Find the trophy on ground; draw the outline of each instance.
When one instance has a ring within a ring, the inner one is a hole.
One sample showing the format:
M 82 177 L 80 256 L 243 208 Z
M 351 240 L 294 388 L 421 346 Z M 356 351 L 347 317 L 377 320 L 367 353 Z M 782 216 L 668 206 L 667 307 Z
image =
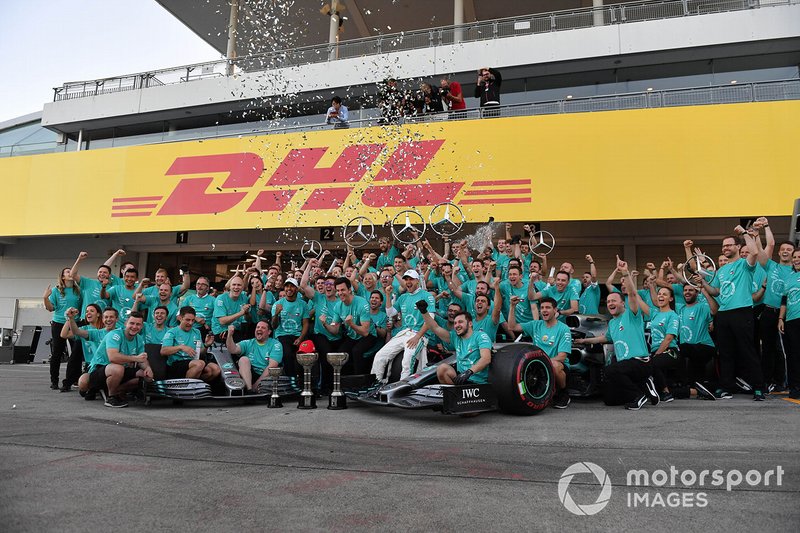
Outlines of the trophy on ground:
M 298 406 L 299 409 L 316 409 L 316 398 L 312 388 L 312 367 L 317 362 L 318 356 L 313 341 L 303 341 L 298 348 L 297 361 L 303 368 L 303 389 L 300 396 Z
M 280 377 L 282 373 L 282 367 L 271 367 L 267 369 L 269 375 L 272 380 L 272 393 L 269 400 L 268 408 L 279 408 L 284 407 L 278 393 L 278 386 Z
M 342 368 L 347 362 L 349 358 L 349 354 L 344 352 L 332 352 L 327 355 L 327 361 L 333 368 L 333 390 L 330 395 L 328 409 L 331 410 L 339 410 L 347 408 L 346 401 L 346 397 L 341 389 L 341 374 Z

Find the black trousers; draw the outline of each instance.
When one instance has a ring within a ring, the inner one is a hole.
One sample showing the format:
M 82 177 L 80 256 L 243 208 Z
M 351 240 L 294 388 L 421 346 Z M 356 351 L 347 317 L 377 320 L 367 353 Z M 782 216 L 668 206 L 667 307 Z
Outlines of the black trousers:
M 679 345 L 683 367 L 684 383 L 690 386 L 696 382 L 702 383 L 708 381 L 716 383 L 717 378 L 714 371 L 709 372 L 708 369 L 716 354 L 716 350 L 714 347 L 702 344 L 681 344 Z
M 660 354 L 651 356 L 651 360 L 654 382 L 659 392 L 663 391 L 664 387 L 668 387 L 671 391 L 678 384 L 686 384 L 683 380 L 682 361 L 678 349 L 672 348 Z
M 761 364 L 764 381 L 767 383 L 773 383 L 780 386 L 784 385 L 786 381 L 785 356 L 778 338 L 780 334 L 777 328 L 779 311 L 778 309 L 765 305 L 760 316 L 759 325 L 759 334 L 761 342 Z
M 374 353 L 369 358 L 363 355 L 373 349 L 377 342 L 377 337 L 371 335 L 354 339 L 345 336 L 340 347 L 341 351 L 349 353 L 350 356 L 343 370 L 343 374 L 348 375 L 354 375 L 369 374 L 371 370 L 374 357 Z
M 791 391 L 796 392 L 800 392 L 800 317 L 784 323 L 784 329 L 785 333 L 784 338 L 786 345 L 786 356 L 788 385 Z
M 320 357 L 312 370 L 312 376 L 314 387 L 319 390 L 331 391 L 333 384 L 333 368 L 327 361 L 327 353 L 340 351 L 339 349 L 343 339 L 330 340 L 324 334 L 315 334 L 311 336 Z
M 605 368 L 604 395 L 604 401 L 608 406 L 621 405 L 635 401 L 644 394 L 646 379 L 652 376 L 651 363 L 634 359 L 629 359 L 613 363 Z
M 68 341 L 60 336 L 64 324 L 53 321 L 51 324 L 51 340 L 50 347 L 51 351 L 50 364 L 50 375 L 51 383 L 58 384 L 59 380 L 60 368 L 64 356 L 68 354 L 67 349 L 68 342 L 70 346 L 70 351 L 66 373 L 65 380 L 69 385 L 75 384 L 80 376 L 81 365 L 82 361 L 82 350 L 76 350 L 76 345 L 80 346 L 79 342 Z
M 720 386 L 728 392 L 736 391 L 735 380 L 736 376 L 741 377 L 755 389 L 763 391 L 763 376 L 760 363 L 755 349 L 754 338 L 754 322 L 753 311 L 749 306 L 737 309 L 717 312 L 715 319 L 715 328 L 720 361 Z
M 276 338 L 281 344 L 283 351 L 283 358 L 282 363 L 284 375 L 297 378 L 298 386 L 302 387 L 303 379 L 303 368 L 297 362 L 296 358 L 298 346 L 293 343 L 299 338 L 297 336 L 285 335 Z M 318 362 L 315 366 L 318 376 Z M 312 369 L 312 376 L 315 370 Z

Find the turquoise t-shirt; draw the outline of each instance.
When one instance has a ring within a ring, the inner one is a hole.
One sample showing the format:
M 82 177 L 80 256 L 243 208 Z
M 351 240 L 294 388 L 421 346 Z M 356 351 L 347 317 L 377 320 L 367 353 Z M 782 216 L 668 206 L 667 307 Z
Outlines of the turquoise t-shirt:
M 455 348 L 456 356 L 457 372 L 461 373 L 467 370 L 480 359 L 480 349 L 491 349 L 493 345 L 491 340 L 486 333 L 473 330 L 472 335 L 466 339 L 458 336 L 455 331 L 450 331 L 450 344 Z M 479 372 L 472 375 L 468 381 L 474 383 L 483 384 L 488 382 L 489 366 Z
M 612 318 L 609 322 L 606 336 L 614 345 L 617 362 L 637 357 L 646 357 L 650 354 L 645 340 L 644 329 L 644 318 L 642 310 L 640 308 L 637 313 L 633 313 L 630 309 L 626 309 L 620 316 Z
M 85 325 L 80 328 L 88 333 L 89 337 L 86 339 L 74 335 L 72 339 L 79 338 L 83 349 L 83 355 L 85 363 L 91 363 L 95 351 L 102 340 L 109 331 L 105 329 L 98 329 L 90 325 Z
M 420 288 L 414 293 L 404 293 L 398 297 L 394 305 L 395 309 L 401 314 L 402 322 L 401 329 L 410 329 L 417 332 L 423 327 L 424 321 L 420 312 L 416 307 L 416 303 L 421 300 L 425 300 L 428 304 L 428 312 L 433 312 L 435 305 L 433 296 L 428 292 Z
M 269 364 L 270 359 L 278 363 L 282 363 L 283 353 L 282 346 L 279 341 L 273 338 L 268 338 L 263 344 L 258 342 L 255 338 L 251 339 L 245 340 L 237 344 L 241 351 L 241 355 L 248 358 L 255 373 L 259 375 L 263 374 Z
M 106 291 L 109 296 L 112 307 L 118 311 L 118 319 L 117 324 L 118 328 L 122 328 L 135 302 L 134 295 L 136 289 L 127 289 L 124 284 L 107 287 Z
M 579 314 L 599 314 L 599 309 L 601 294 L 599 285 L 595 282 L 594 282 L 584 289 L 579 298 Z
M 235 299 L 231 298 L 230 293 L 226 292 L 216 297 L 214 304 L 214 311 L 212 316 L 211 325 L 212 332 L 216 335 L 226 331 L 229 325 L 233 324 L 236 330 L 240 330 L 246 321 L 246 314 L 239 317 L 231 323 L 223 326 L 219 320 L 222 317 L 233 315 L 241 311 L 241 307 L 249 302 L 249 297 L 243 292 Z
M 785 322 L 786 322 L 800 318 L 800 272 L 793 270 L 789 276 L 784 281 L 784 294 L 786 298 L 786 309 Z
M 714 347 L 714 343 L 709 332 L 709 326 L 713 320 L 709 305 L 704 302 L 698 302 L 692 305 L 686 305 L 682 307 L 679 313 L 680 325 L 679 339 L 681 344 L 701 344 Z
M 502 312 L 505 316 L 509 316 L 510 308 L 510 300 L 511 296 L 518 296 L 520 300 L 515 309 L 515 317 L 518 324 L 533 321 L 533 316 L 530 307 L 530 302 L 528 299 L 528 282 L 523 278 L 521 287 L 513 287 L 509 281 L 501 281 L 499 290 L 501 291 L 503 305 Z
M 176 300 L 171 299 L 167 305 L 162 304 L 159 297 L 147 296 L 145 300 L 145 306 L 149 309 L 147 322 L 153 324 L 155 319 L 154 314 L 155 309 L 160 306 L 166 307 L 168 311 L 167 317 L 165 323 L 167 327 L 173 327 L 177 326 L 177 314 L 179 310 Z
M 338 305 L 340 302 L 339 298 L 328 299 L 326 295 L 320 292 L 315 292 L 312 300 L 314 305 L 315 317 L 313 333 L 323 335 L 330 340 L 337 340 L 342 337 L 341 333 L 333 334 L 326 329 L 320 319 L 321 316 L 325 316 L 326 323 L 330 325 L 336 322 Z
M 102 284 L 96 279 L 89 278 L 85 276 L 81 276 L 79 284 L 82 297 L 82 309 L 81 318 L 85 318 L 86 307 L 90 304 L 94 303 L 100 306 L 101 310 L 103 310 L 110 306 L 110 301 L 101 298 Z
M 556 308 L 560 310 L 570 309 L 572 300 L 578 301 L 579 297 L 573 285 L 567 285 L 563 291 L 559 292 L 556 286 L 553 285 L 542 290 L 542 297 L 549 297 L 555 299 L 557 304 Z M 566 316 L 559 314 L 558 319 L 561 322 L 566 322 Z
M 672 335 L 674 336 L 668 347 L 671 348 L 676 348 L 678 344 L 679 326 L 680 322 L 679 317 L 676 312 L 671 310 L 666 312 L 661 311 L 654 307 L 651 311 L 650 320 L 651 342 L 651 354 L 656 351 L 667 335 Z
M 377 333 L 377 328 L 386 329 L 387 325 L 388 318 L 384 307 L 380 307 L 375 313 L 370 308 L 370 319 L 372 323 L 373 328 L 376 328 L 376 335 Z
M 157 329 L 155 325 L 151 323 L 147 322 L 143 326 L 142 334 L 145 340 L 145 344 L 162 344 L 165 335 L 169 328 L 166 324 L 161 329 Z
M 535 320 L 521 324 L 524 334 L 531 338 L 534 344 L 548 355 L 551 359 L 556 357 L 560 353 L 566 353 L 568 357 L 572 348 L 572 337 L 570 329 L 563 322 L 557 322 L 555 326 L 549 327 L 544 320 Z M 568 360 L 564 361 L 565 367 L 569 365 Z
M 749 265 L 746 260 L 740 258 L 723 266 L 717 271 L 717 276 L 711 281 L 711 286 L 719 289 L 719 295 L 715 298 L 719 304 L 719 311 L 727 311 L 747 307 L 752 307 L 753 303 L 752 296 L 752 287 L 755 270 L 755 265 Z
M 210 294 L 207 294 L 203 297 L 201 297 L 196 294 L 189 295 L 184 301 L 183 306 L 189 306 L 195 309 L 196 317 L 203 318 L 206 322 L 206 326 L 211 327 L 209 322 L 213 316 L 214 306 L 216 298 Z M 199 329 L 201 326 L 196 321 L 193 326 Z
M 142 292 L 146 297 L 154 297 L 158 300 L 159 292 L 159 286 L 154 284 L 144 289 Z M 171 287 L 171 299 L 177 302 L 181 292 L 181 285 Z
M 348 315 L 352 316 L 352 320 L 355 325 L 360 326 L 369 323 L 369 330 L 368 335 L 372 336 L 376 336 L 375 326 L 372 322 L 369 305 L 366 300 L 358 296 L 354 296 L 349 306 L 342 301 L 339 301 L 335 309 L 335 320 L 340 323 L 347 336 L 352 339 L 358 339 L 362 336 L 347 326 L 345 319 Z
M 143 335 L 136 335 L 132 339 L 128 339 L 125 334 L 123 329 L 115 329 L 104 336 L 95 350 L 89 366 L 89 373 L 93 371 L 99 366 L 105 366 L 109 364 L 109 360 L 107 352 L 108 349 L 117 349 L 121 355 L 135 356 L 145 352 Z
M 767 305 L 776 308 L 780 307 L 783 296 L 785 292 L 785 287 L 786 281 L 792 274 L 793 270 L 791 265 L 783 265 L 769 259 L 765 268 L 767 275 L 767 288 L 762 302 Z
M 378 257 L 376 266 L 378 271 L 383 268 L 387 266 L 393 266 L 394 259 L 400 255 L 400 251 L 392 243 L 386 253 L 381 253 Z
M 48 299 L 54 308 L 52 321 L 64 325 L 67 321 L 65 314 L 66 310 L 72 307 L 77 309 L 81 309 L 81 302 L 82 300 L 80 291 L 76 294 L 72 287 L 65 287 L 63 296 L 57 288 L 54 288 Z
M 506 320 L 501 312 L 496 325 L 492 320 L 492 312 L 490 308 L 485 317 L 479 320 L 474 312 L 474 303 L 473 306 L 473 310 L 469 311 L 473 319 L 473 331 L 483 331 L 493 342 L 497 337 L 497 332 L 500 325 L 507 321 Z
M 302 320 L 310 317 L 306 302 L 298 296 L 293 302 L 289 301 L 285 298 L 280 298 L 275 304 L 275 306 L 279 305 L 282 307 L 279 315 L 280 319 L 279 324 L 274 333 L 274 337 L 288 336 L 299 337 L 302 331 Z
M 766 270 L 757 263 L 753 274 L 751 288 L 751 292 L 754 293 L 758 292 L 767 278 L 768 275 Z M 753 305 L 760 305 L 765 303 L 764 298 L 766 295 L 766 291 L 759 302 L 753 302 Z
M 200 332 L 196 329 L 191 327 L 189 331 L 184 330 L 179 326 L 168 329 L 163 337 L 162 347 L 170 347 L 184 345 L 196 350 L 197 342 L 202 342 Z M 167 357 L 166 365 L 171 365 L 179 361 L 190 360 L 195 358 L 182 350 L 181 350 Z

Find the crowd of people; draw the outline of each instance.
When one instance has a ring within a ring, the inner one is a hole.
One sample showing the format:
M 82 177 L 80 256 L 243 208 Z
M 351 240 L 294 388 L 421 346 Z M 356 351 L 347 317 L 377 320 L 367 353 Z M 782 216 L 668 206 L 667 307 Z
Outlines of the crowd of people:
M 240 268 L 216 290 L 208 277 L 181 270 L 180 284 L 173 284 L 165 268 L 155 271 L 154 282 L 142 277 L 120 248 L 90 276 L 84 269 L 87 252 L 81 252 L 72 267 L 62 269 L 56 285 L 45 291 L 44 305 L 53 312 L 50 373 L 51 388 L 67 392 L 77 384 L 82 396 L 92 400 L 103 387 L 108 390 L 108 407 L 125 407 L 125 394 L 153 376 L 144 346 L 157 345 L 166 362 L 168 378 L 192 378 L 215 382 L 221 371 L 207 351 L 224 347 L 235 359 L 248 392 L 256 391 L 271 367 L 281 366 L 285 375 L 303 377 L 295 358 L 300 344 L 309 341 L 319 356 L 310 385 L 321 395 L 331 391 L 333 374 L 325 355 L 342 351 L 350 354 L 344 374 L 372 374 L 379 383 L 392 379 L 392 361 L 401 357 L 401 379 L 426 366 L 439 365 L 437 377 L 444 384 L 487 383 L 494 342 L 530 342 L 551 357 L 556 385 L 554 408 L 568 407 L 567 383 L 572 349 L 586 345 L 613 344 L 615 357 L 604 370 L 603 401 L 631 409 L 690 396 L 720 401 L 744 390 L 756 400 L 788 387 L 791 398 L 800 398 L 800 252 L 788 241 L 777 245 L 766 217 L 724 238 L 716 270 L 711 261 L 692 262 L 692 257 L 705 257 L 690 239 L 683 242 L 687 262 L 676 265 L 670 260 L 646 264 L 641 275 L 619 256 L 606 282 L 605 310 L 601 309 L 601 289 L 593 256 L 585 255 L 587 269 L 580 275 L 570 261 L 548 271 L 547 257 L 534 254 L 526 240 L 506 223 L 504 237 L 488 240 L 481 249 L 471 249 L 467 240 L 444 240 L 444 249 L 436 250 L 427 239 L 408 246 L 380 236 L 377 251 L 357 254 L 350 247 L 339 257 L 327 250 L 296 268 L 286 268 L 279 250 L 268 264 L 261 249 L 249 266 Z M 606 333 L 599 337 L 574 337 L 566 319 L 571 315 L 597 315 L 604 311 L 610 316 Z M 69 343 L 71 349 L 64 379 L 60 381 L 60 366 Z M 439 362 L 454 352 L 456 368 Z M 110 267 L 122 258 L 118 276 Z

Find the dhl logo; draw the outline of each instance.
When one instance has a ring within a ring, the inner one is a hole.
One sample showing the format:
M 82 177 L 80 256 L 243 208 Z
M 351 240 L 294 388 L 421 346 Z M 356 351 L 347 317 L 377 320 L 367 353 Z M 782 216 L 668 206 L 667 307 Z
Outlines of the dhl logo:
M 264 163 L 260 155 L 250 152 L 177 157 L 166 172 L 166 176 L 196 176 L 181 178 L 163 202 L 163 196 L 142 196 L 113 199 L 111 217 L 150 216 L 160 206 L 155 216 L 215 214 L 228 211 L 240 205 L 257 184 L 264 171 Z M 445 142 L 441 139 L 400 143 L 361 194 L 360 201 L 368 208 L 404 208 L 433 205 L 451 201 L 464 189 L 462 204 L 518 203 L 530 202 L 530 180 L 478 181 L 466 187 L 464 181 L 437 183 L 402 183 L 418 179 Z M 310 193 L 300 211 L 339 210 L 348 200 L 357 183 L 362 180 L 385 148 L 385 144 L 360 144 L 347 147 L 330 167 L 317 167 L 329 147 L 291 149 L 248 206 L 246 212 L 282 212 L 301 189 L 310 188 Z M 209 173 L 228 174 L 223 183 L 213 188 L 214 177 L 200 175 Z M 498 185 L 529 185 L 521 189 L 482 189 Z M 498 198 L 494 196 L 510 194 L 525 196 Z

